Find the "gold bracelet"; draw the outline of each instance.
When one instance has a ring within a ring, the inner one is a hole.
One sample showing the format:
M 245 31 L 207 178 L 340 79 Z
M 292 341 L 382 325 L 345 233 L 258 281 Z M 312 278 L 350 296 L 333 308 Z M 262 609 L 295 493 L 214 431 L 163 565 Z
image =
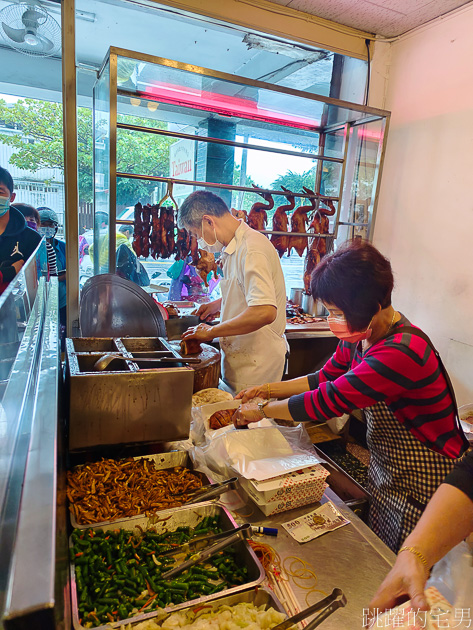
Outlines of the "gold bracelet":
M 267 383 L 267 387 L 268 401 L 271 397 L 271 392 L 270 385 L 271 384 Z
M 410 546 L 404 546 L 399 550 L 398 555 L 402 552 L 407 551 L 413 554 L 414 555 L 421 561 L 425 568 L 427 574 L 429 574 L 429 566 L 427 561 L 425 557 L 419 550 L 414 547 Z

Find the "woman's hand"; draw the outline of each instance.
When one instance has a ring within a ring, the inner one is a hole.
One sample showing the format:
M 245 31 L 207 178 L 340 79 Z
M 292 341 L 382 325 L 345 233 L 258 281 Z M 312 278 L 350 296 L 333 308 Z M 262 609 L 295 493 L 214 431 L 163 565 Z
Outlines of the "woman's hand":
M 369 618 L 370 622 L 367 627 L 370 628 L 377 615 L 388 609 L 392 609 L 410 598 L 413 610 L 428 610 L 429 608 L 424 594 L 424 590 L 427 578 L 426 568 L 416 556 L 408 551 L 405 551 L 399 554 L 392 569 L 379 588 L 369 605 Z
M 246 403 L 248 404 L 243 404 L 238 408 L 233 416 L 233 423 L 236 428 L 241 428 L 239 427 L 245 426 L 251 423 L 260 421 L 265 417 L 263 413 L 258 408 L 257 404 L 253 403 Z
M 185 340 L 190 339 L 195 339 L 201 342 L 205 342 L 214 340 L 214 335 L 213 328 L 215 327 L 202 323 L 194 327 L 190 328 L 180 337 Z
M 268 399 L 268 385 L 260 385 L 262 386 L 257 386 L 246 389 L 239 392 L 235 397 L 235 399 L 241 399 L 243 404 L 255 398 Z

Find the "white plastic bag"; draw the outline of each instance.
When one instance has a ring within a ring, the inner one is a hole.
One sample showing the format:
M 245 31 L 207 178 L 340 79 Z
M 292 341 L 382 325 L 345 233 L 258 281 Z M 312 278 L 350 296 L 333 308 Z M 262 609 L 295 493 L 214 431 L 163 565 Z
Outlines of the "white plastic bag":
M 444 626 L 464 630 L 473 626 L 473 561 L 472 550 L 467 542 L 462 542 L 454 548 L 435 565 L 426 586 L 434 586 L 453 605 L 450 626 Z
M 234 476 L 235 472 L 248 479 L 264 480 L 320 463 L 321 459 L 316 456 L 309 437 L 303 425 L 299 424 L 295 427 L 285 427 L 271 426 L 254 428 L 247 430 L 237 430 L 233 427 L 216 437 L 208 443 L 194 448 L 191 453 L 194 462 L 206 467 L 218 475 Z

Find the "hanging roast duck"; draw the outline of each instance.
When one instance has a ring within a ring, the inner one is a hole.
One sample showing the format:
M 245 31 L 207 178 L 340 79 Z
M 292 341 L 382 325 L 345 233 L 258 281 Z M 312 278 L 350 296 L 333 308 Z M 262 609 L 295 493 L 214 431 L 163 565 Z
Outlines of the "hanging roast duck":
M 289 221 L 287 213 L 293 210 L 295 205 L 295 198 L 287 188 L 281 187 L 285 192 L 288 203 L 280 206 L 276 210 L 273 217 L 273 231 L 288 232 L 288 227 Z M 289 241 L 289 236 L 271 235 L 271 242 L 277 251 L 281 258 L 288 249 Z
M 319 236 L 314 236 L 309 242 L 304 268 L 304 283 L 305 293 L 310 295 L 310 286 L 311 276 L 313 271 L 320 261 L 327 254 L 327 239 Z M 312 231 L 316 234 L 329 234 L 329 221 L 328 216 L 333 216 L 336 210 L 331 200 L 327 200 L 323 202 L 329 209 L 320 207 L 315 213 L 308 231 Z

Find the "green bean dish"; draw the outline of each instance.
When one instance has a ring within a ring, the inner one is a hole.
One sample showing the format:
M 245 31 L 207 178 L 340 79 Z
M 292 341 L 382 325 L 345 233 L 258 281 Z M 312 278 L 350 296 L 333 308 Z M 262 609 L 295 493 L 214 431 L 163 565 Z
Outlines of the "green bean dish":
M 179 527 L 174 531 L 159 534 L 150 529 L 138 534 L 122 529 L 104 531 L 89 529 L 84 530 L 74 529 L 71 536 L 70 559 L 74 563 L 79 619 L 82 626 L 91 627 L 125 619 L 174 604 L 180 604 L 247 582 L 247 567 L 239 567 L 235 560 L 235 550 L 230 546 L 202 564 L 194 565 L 173 579 L 163 580 L 161 576 L 174 566 L 188 559 L 196 552 L 196 548 L 185 547 L 185 543 L 196 537 L 221 532 L 218 516 L 207 516 L 193 529 L 187 526 Z M 161 554 L 184 544 L 182 552 L 175 556 Z

